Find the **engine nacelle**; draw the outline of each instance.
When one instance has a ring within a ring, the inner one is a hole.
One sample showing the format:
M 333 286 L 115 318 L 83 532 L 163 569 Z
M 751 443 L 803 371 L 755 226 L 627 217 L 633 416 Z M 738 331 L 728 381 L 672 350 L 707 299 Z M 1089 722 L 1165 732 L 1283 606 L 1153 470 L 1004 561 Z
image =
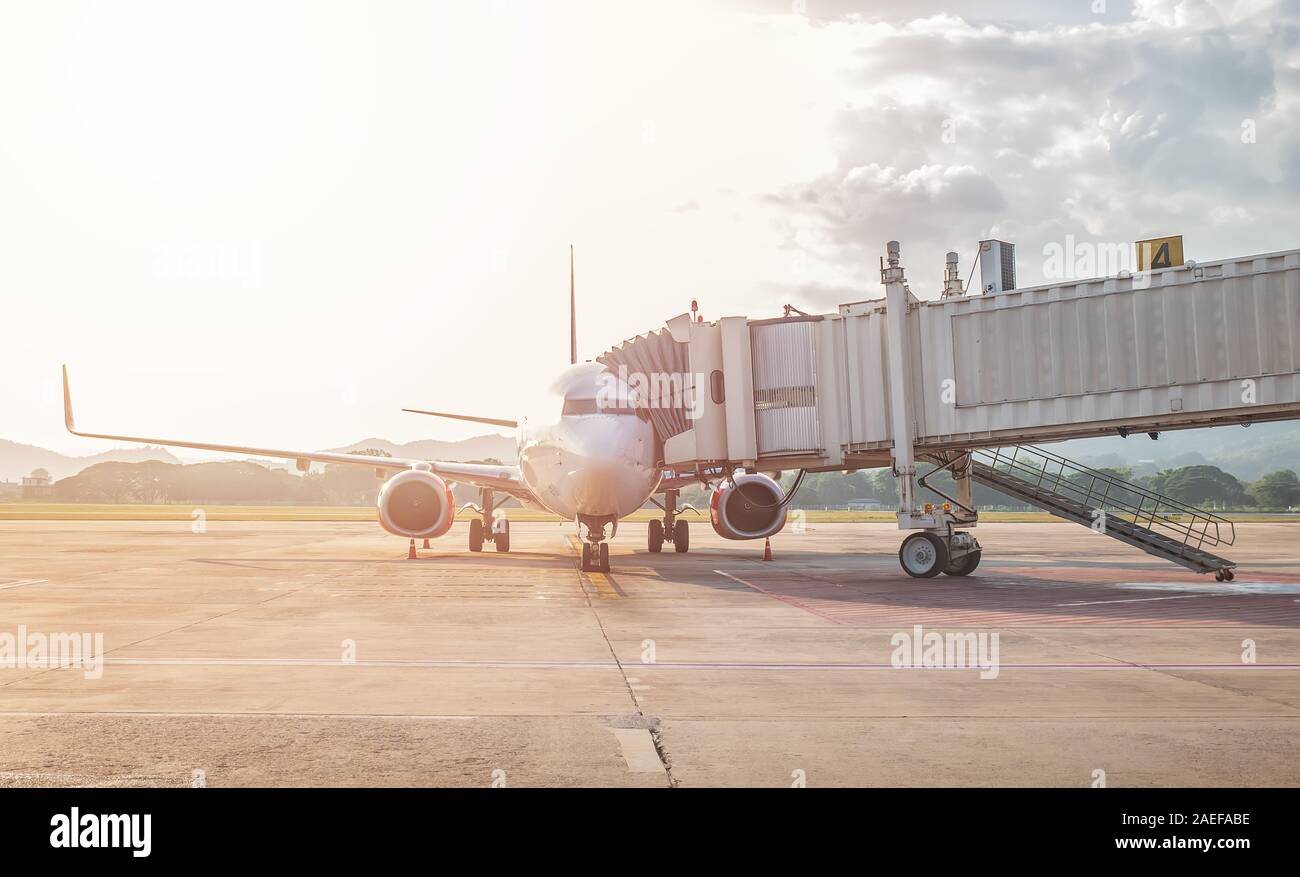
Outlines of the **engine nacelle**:
M 410 469 L 395 474 L 385 482 L 378 495 L 377 510 L 380 524 L 389 533 L 406 538 L 435 538 L 444 534 L 450 529 L 455 517 L 455 506 L 451 489 L 444 480 L 432 472 L 422 469 Z
M 772 508 L 784 499 L 784 492 L 775 480 L 764 474 L 736 474 L 733 479 L 723 480 L 713 491 L 710 501 L 710 515 L 713 528 L 722 537 L 735 540 L 757 539 L 772 536 L 782 529 L 786 521 L 786 507 Z

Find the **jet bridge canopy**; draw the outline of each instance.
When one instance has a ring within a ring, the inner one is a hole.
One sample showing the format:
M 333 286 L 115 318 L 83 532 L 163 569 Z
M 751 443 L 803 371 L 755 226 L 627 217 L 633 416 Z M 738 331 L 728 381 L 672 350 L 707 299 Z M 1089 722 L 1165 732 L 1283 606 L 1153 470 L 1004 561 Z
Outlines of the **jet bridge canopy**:
M 723 463 L 766 469 L 829 469 L 889 465 L 894 444 L 893 396 L 899 387 L 914 453 L 997 446 L 1300 417 L 1300 249 L 1111 277 L 923 301 L 907 293 L 898 350 L 891 351 L 886 298 L 848 303 L 829 314 L 757 320 L 739 316 L 702 324 L 683 314 L 662 330 L 631 340 L 600 357 L 601 363 L 662 381 L 665 370 L 676 374 L 685 395 L 652 406 L 652 418 L 664 447 L 664 464 L 680 470 Z M 897 381 L 891 374 L 891 359 L 902 366 Z

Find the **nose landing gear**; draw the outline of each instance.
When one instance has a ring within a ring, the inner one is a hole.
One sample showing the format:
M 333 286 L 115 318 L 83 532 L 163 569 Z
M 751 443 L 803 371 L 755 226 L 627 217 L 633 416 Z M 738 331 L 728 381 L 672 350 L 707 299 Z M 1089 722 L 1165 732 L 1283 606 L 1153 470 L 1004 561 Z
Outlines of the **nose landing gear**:
M 582 548 L 582 571 L 594 571 L 608 573 L 610 568 L 609 563 L 608 543 L 604 542 L 594 543 L 584 542 Z
M 495 502 L 493 489 L 483 488 L 481 492 L 481 507 L 468 502 L 463 508 L 473 509 L 479 516 L 470 520 L 469 533 L 469 551 L 474 552 L 481 552 L 485 542 L 491 542 L 499 554 L 510 551 L 510 522 L 503 514 L 497 515 L 500 505 Z
M 586 528 L 586 534 L 582 549 L 582 571 L 608 573 L 610 569 L 609 558 L 609 548 L 606 538 L 605 529 L 607 525 L 611 527 L 610 538 L 617 532 L 617 518 L 613 516 L 592 516 L 580 515 L 578 519 L 579 529 Z

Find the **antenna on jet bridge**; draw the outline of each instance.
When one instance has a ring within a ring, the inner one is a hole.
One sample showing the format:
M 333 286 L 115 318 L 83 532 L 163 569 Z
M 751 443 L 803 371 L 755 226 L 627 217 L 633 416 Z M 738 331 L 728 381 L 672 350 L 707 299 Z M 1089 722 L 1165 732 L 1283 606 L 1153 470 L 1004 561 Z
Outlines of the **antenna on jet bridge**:
M 571 243 L 570 248 L 570 316 L 571 320 L 570 331 L 571 346 L 570 359 L 571 364 L 577 364 L 576 314 L 576 304 L 574 274 L 574 249 Z

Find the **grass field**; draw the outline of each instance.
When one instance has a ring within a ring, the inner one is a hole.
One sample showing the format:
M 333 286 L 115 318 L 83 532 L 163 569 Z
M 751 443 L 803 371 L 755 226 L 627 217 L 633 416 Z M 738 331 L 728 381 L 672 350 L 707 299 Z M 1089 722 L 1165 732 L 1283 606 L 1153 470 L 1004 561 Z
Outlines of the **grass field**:
M 199 509 L 208 521 L 374 521 L 376 516 L 374 507 L 292 506 L 211 506 L 124 504 L 82 504 L 14 502 L 0 504 L 0 521 L 191 521 Z M 894 522 L 894 513 L 887 511 L 860 512 L 811 510 L 803 513 L 809 523 Z M 988 511 L 980 513 L 980 520 L 988 522 L 1065 522 L 1044 512 L 1005 512 Z M 560 521 L 559 516 L 520 508 L 509 508 L 506 513 L 509 519 L 520 521 Z M 1225 518 L 1265 522 L 1296 522 L 1300 516 L 1281 514 L 1227 514 Z M 624 520 L 647 521 L 661 515 L 656 509 L 643 509 Z M 466 520 L 474 515 L 466 511 L 459 517 Z M 697 520 L 696 516 L 686 512 L 686 520 Z M 707 519 L 707 511 L 697 519 Z

